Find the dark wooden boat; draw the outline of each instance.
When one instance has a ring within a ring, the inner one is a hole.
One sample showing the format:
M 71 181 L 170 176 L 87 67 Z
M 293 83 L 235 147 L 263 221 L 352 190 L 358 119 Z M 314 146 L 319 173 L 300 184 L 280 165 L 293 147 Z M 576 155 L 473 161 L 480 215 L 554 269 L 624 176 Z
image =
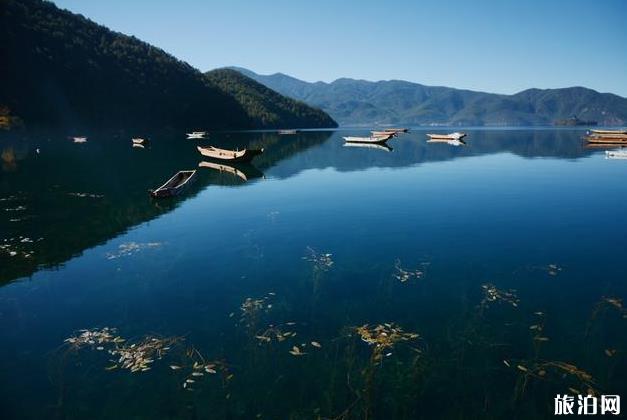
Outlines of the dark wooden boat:
M 249 162 L 256 156 L 263 153 L 263 149 L 252 149 L 234 150 L 220 149 L 212 146 L 206 147 L 202 147 L 198 146 L 197 148 L 200 154 L 205 157 L 217 160 L 235 162 Z
M 196 170 L 179 171 L 165 183 L 154 191 L 150 191 L 151 197 L 160 198 L 170 197 L 178 195 L 182 192 L 195 180 Z

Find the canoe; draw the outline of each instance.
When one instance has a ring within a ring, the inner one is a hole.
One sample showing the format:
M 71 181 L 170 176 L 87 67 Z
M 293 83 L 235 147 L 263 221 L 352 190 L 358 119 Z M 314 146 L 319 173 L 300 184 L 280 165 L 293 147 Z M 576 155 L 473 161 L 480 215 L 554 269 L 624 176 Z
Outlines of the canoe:
M 263 153 L 263 149 L 250 149 L 234 150 L 221 149 L 211 146 L 205 148 L 198 146 L 197 149 L 201 155 L 213 159 L 234 162 L 249 162 L 256 156 Z
M 371 131 L 371 135 L 374 137 L 380 137 L 391 138 L 397 135 L 397 133 L 396 132 L 380 131 Z
M 379 137 L 373 136 L 367 137 L 348 136 L 343 138 L 346 142 L 353 143 L 383 143 L 387 141 L 390 137 Z
M 135 145 L 146 145 L 148 142 L 148 140 L 143 138 L 132 138 L 132 144 Z
M 388 129 L 384 129 L 383 131 L 387 132 L 398 133 L 406 133 L 410 130 L 407 128 L 392 128 Z
M 604 135 L 620 134 L 627 135 L 627 130 L 590 130 L 590 132 L 595 134 Z
M 297 134 L 298 132 L 298 130 L 294 129 L 284 129 L 282 130 L 278 130 L 278 134 L 283 135 L 290 135 Z
M 454 133 L 444 134 L 427 134 L 428 137 L 433 140 L 459 140 L 465 137 L 466 137 L 466 133 L 460 132 L 452 132 Z
M 344 147 L 348 147 L 367 148 L 380 150 L 388 152 L 393 150 L 393 148 L 389 146 L 385 143 L 362 143 L 350 142 L 346 142 L 345 144 L 344 142 Z
M 623 137 L 614 137 L 594 136 L 588 136 L 584 138 L 588 143 L 599 144 L 627 144 L 627 136 Z
M 195 131 L 191 133 L 187 133 L 187 139 L 203 139 L 207 133 L 208 132 L 200 131 Z
M 182 192 L 192 183 L 195 178 L 196 170 L 188 170 L 186 171 L 179 171 L 165 183 L 154 191 L 150 191 L 151 197 L 160 198 L 170 197 L 178 195 Z

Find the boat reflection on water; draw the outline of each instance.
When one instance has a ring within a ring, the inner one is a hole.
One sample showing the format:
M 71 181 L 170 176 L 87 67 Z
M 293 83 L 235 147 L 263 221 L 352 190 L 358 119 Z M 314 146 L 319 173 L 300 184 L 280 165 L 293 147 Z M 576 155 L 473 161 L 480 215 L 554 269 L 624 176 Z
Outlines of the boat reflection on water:
M 380 150 L 384 151 L 389 152 L 393 150 L 393 148 L 388 145 L 386 144 L 388 143 L 361 143 L 345 142 L 343 146 L 345 147 L 356 148 L 364 148 Z
M 447 144 L 449 145 L 458 147 L 459 146 L 463 146 L 467 145 L 467 143 L 461 139 L 449 140 L 432 139 L 427 141 L 427 143 L 434 144 L 432 143 L 439 144 Z
M 204 168 L 211 169 L 217 171 L 221 173 L 227 173 L 237 177 L 241 179 L 246 182 L 252 179 L 259 178 L 263 178 L 263 173 L 256 168 L 250 164 L 240 164 L 236 166 L 232 166 L 223 164 L 206 161 L 201 161 L 198 165 L 199 168 Z

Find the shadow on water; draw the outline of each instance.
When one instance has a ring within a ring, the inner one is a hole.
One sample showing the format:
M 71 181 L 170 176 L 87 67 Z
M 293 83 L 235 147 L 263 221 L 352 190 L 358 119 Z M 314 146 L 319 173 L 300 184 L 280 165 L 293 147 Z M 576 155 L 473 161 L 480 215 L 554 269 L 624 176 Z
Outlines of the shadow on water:
M 308 148 L 321 144 L 330 136 L 331 132 L 316 132 L 285 139 L 273 133 L 233 133 L 215 134 L 216 139 L 197 141 L 174 135 L 153 136 L 147 148 L 133 148 L 127 135 L 93 134 L 84 144 L 76 144 L 63 133 L 50 132 L 4 133 L 0 139 L 2 154 L 2 171 L 0 175 L 0 201 L 3 211 L 0 217 L 0 227 L 3 233 L 0 244 L 0 284 L 31 274 L 41 268 L 55 267 L 86 249 L 109 240 L 132 227 L 171 211 L 206 188 L 212 186 L 234 187 L 263 178 L 263 171 L 271 168 L 283 160 Z M 217 162 L 205 162 L 195 149 L 196 145 L 209 144 L 232 148 L 254 147 L 265 148 L 264 154 L 251 164 L 221 165 Z M 148 191 L 157 187 L 180 169 L 199 169 L 198 177 L 186 193 L 176 198 L 156 200 L 149 197 Z

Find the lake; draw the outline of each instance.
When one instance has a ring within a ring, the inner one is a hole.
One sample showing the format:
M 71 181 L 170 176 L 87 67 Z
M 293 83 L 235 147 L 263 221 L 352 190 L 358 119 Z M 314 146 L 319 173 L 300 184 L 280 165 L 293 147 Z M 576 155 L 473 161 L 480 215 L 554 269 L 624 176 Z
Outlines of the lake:
M 556 394 L 627 394 L 627 302 L 627 267 L 623 259 L 627 245 L 627 161 L 605 159 L 604 150 L 584 148 L 581 129 L 470 129 L 464 146 L 426 143 L 425 129 L 416 129 L 389 142 L 391 150 L 343 146 L 342 135 L 364 135 L 365 130 L 309 131 L 283 136 L 268 132 L 212 133 L 209 141 L 186 140 L 182 134 L 154 133 L 149 149 L 131 149 L 130 134 L 85 133 L 89 142 L 75 145 L 60 132 L 3 133 L 0 138 L 0 412 L 2 418 L 143 419 L 168 418 L 292 419 L 309 418 L 552 418 Z M 196 144 L 236 147 L 264 147 L 264 153 L 235 173 L 200 167 L 194 184 L 182 197 L 154 201 L 148 194 L 178 170 L 196 168 L 201 161 Z

